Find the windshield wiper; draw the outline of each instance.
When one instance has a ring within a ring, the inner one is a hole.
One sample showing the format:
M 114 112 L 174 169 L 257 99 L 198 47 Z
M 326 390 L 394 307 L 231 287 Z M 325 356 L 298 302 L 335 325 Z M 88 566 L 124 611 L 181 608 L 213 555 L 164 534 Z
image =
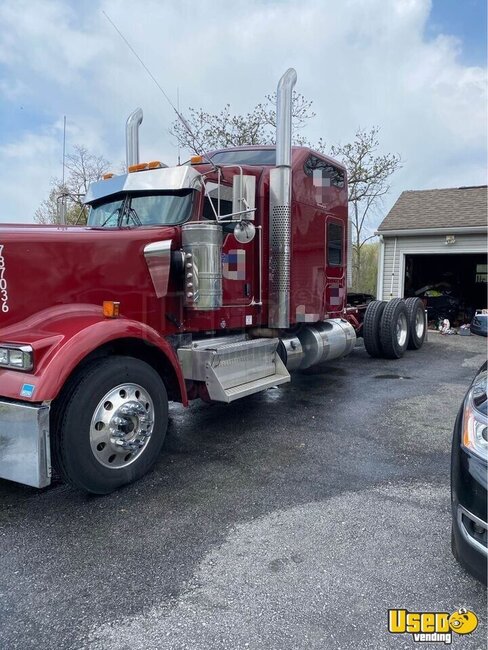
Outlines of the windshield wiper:
M 142 223 L 135 209 L 131 207 L 130 207 L 127 212 L 127 226 L 130 218 L 134 221 L 135 225 L 142 225 Z
M 107 218 L 101 225 L 102 228 L 106 226 L 106 225 L 110 220 L 116 213 L 119 213 L 119 216 L 117 218 L 117 223 L 120 217 L 120 213 L 121 207 L 119 206 L 113 210 Z

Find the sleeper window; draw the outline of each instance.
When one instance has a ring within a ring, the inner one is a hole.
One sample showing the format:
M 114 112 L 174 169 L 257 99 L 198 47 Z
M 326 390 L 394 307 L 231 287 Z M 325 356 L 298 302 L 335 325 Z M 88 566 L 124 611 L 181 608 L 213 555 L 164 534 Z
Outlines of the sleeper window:
M 339 266 L 342 264 L 343 244 L 343 228 L 342 224 L 334 222 L 329 222 L 327 229 L 327 253 L 328 265 L 335 266 Z

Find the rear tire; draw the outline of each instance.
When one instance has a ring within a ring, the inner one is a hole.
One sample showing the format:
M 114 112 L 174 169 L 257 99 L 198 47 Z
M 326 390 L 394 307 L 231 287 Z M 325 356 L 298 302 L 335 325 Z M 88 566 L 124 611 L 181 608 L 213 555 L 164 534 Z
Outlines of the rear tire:
M 386 304 L 381 321 L 380 332 L 380 339 L 383 352 L 385 358 L 398 359 L 402 357 L 407 347 L 409 336 L 409 325 L 407 308 L 404 301 L 400 299 L 393 299 Z
M 417 297 L 410 297 L 405 300 L 405 304 L 407 308 L 410 331 L 408 342 L 408 349 L 416 350 L 421 348 L 425 339 L 426 331 L 425 309 L 422 300 Z
M 131 357 L 115 356 L 102 359 L 89 366 L 79 377 L 74 389 L 68 393 L 58 418 L 58 428 L 53 439 L 54 465 L 65 481 L 84 491 L 95 494 L 107 494 L 124 485 L 136 481 L 150 470 L 159 456 L 166 432 L 168 421 L 168 401 L 165 386 L 158 373 L 147 363 Z
M 378 358 L 383 356 L 383 354 L 380 338 L 380 328 L 381 320 L 386 304 L 384 301 L 375 300 L 368 303 L 363 320 L 363 338 L 365 347 L 368 353 L 371 357 Z

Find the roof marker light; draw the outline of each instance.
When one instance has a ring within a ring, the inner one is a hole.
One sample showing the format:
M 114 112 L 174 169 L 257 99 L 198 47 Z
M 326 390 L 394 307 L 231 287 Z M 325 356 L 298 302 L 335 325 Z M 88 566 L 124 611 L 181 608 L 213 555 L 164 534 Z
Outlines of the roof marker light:
M 148 163 L 137 163 L 139 164 L 130 165 L 128 168 L 128 172 L 131 173 L 144 170 L 148 168 Z

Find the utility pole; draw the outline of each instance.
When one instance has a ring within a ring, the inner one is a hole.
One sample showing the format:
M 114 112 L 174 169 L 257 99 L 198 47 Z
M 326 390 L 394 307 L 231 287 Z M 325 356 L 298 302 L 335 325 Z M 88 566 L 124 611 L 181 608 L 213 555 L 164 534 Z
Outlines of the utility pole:
M 60 209 L 59 220 L 61 225 L 66 225 L 66 204 L 65 181 L 65 168 L 66 146 L 66 116 L 64 116 L 63 127 L 63 147 L 62 170 L 62 183 L 63 193 L 60 204 Z

